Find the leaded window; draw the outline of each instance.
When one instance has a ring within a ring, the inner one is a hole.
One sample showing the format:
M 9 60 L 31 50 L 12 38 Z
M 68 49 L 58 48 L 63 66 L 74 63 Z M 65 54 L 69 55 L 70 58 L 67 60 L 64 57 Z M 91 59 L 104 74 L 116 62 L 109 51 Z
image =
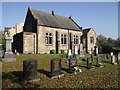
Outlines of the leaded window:
M 61 44 L 66 44 L 67 40 L 66 42 L 66 34 L 61 34 Z
M 78 36 L 76 35 L 74 35 L 74 44 L 78 44 Z
M 52 44 L 52 33 L 50 33 L 46 32 L 45 37 L 45 44 Z
M 94 43 L 94 37 L 90 37 L 90 41 L 93 45 Z

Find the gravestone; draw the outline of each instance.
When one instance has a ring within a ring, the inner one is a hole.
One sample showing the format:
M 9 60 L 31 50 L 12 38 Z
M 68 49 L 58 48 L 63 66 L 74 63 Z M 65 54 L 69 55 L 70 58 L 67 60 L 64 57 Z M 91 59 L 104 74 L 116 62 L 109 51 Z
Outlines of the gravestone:
M 107 54 L 102 55 L 104 56 L 104 59 L 107 59 Z
M 68 52 L 68 58 L 71 58 L 72 56 L 71 49 L 69 49 Z
M 110 54 L 106 54 L 106 58 L 109 59 L 110 59 Z
M 23 78 L 22 82 L 25 83 L 32 82 L 33 81 L 37 81 L 41 79 L 38 77 L 37 76 L 37 60 L 26 60 L 24 61 L 23 62 Z
M 116 65 L 117 64 L 116 61 L 115 55 L 114 55 L 112 56 L 111 57 L 111 63 Z
M 74 54 L 77 55 L 78 55 L 78 49 L 76 45 L 74 49 Z
M 117 56 L 117 61 L 120 62 L 120 51 Z
M 80 57 L 84 57 L 84 53 L 83 44 L 81 42 L 80 47 Z
M 96 63 L 98 67 L 103 67 L 102 62 L 101 64 L 102 57 L 100 56 L 101 57 L 97 57 Z
M 92 58 L 90 57 L 91 58 L 87 58 L 87 68 L 89 69 L 93 68 L 92 62 Z
M 78 66 L 77 65 L 77 59 L 73 58 L 71 59 L 69 59 L 69 71 L 70 73 L 74 73 L 74 67 Z
M 61 59 L 57 58 L 56 58 L 52 60 L 51 61 L 51 76 L 52 80 L 54 78 L 60 77 L 59 78 L 62 76 L 64 76 L 64 73 L 61 72 Z
M 12 49 L 12 45 L 11 40 L 12 42 L 12 37 L 5 37 L 6 45 L 6 49 L 4 55 L 4 59 L 3 57 L 2 61 L 16 61 L 16 58 L 13 57 Z
M 98 49 L 96 45 L 94 48 L 94 56 L 97 56 L 98 54 Z
M 113 56 L 113 52 L 111 52 L 110 55 Z

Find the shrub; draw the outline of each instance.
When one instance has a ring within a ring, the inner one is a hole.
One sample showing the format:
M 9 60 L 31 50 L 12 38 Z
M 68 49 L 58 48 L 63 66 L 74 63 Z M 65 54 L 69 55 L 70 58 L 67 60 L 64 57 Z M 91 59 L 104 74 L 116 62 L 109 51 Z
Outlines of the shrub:
M 61 54 L 65 54 L 65 51 L 63 50 L 61 50 Z
M 54 50 L 50 50 L 50 54 L 56 54 L 56 51 Z

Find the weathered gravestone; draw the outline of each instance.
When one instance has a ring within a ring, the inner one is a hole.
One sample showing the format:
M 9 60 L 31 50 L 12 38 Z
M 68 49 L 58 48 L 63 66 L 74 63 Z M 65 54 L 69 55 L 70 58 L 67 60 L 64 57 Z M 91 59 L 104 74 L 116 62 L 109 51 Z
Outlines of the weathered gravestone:
M 6 44 L 6 48 L 4 56 L 5 57 L 1 60 L 4 61 L 16 61 L 16 58 L 13 57 L 12 49 L 12 45 L 11 47 L 12 43 L 11 45 L 12 37 L 5 37 Z
M 71 58 L 72 56 L 71 49 L 69 49 L 68 52 L 68 58 Z
M 111 63 L 116 65 L 117 64 L 116 61 L 115 55 L 114 55 L 112 56 L 111 57 Z
M 90 69 L 94 67 L 92 64 L 93 59 L 90 57 L 88 58 L 87 59 L 87 68 Z
M 120 51 L 117 56 L 117 62 L 120 62 Z
M 103 55 L 104 59 L 107 59 L 107 55 L 105 54 Z
M 74 54 L 77 55 L 78 55 L 78 49 L 76 45 L 74 49 Z
M 57 58 L 56 58 L 52 60 L 51 61 L 51 76 L 52 80 L 54 78 L 60 77 L 59 78 L 62 76 L 64 76 L 64 73 L 61 72 L 61 59 Z
M 69 59 L 69 71 L 70 73 L 74 73 L 74 67 L 78 66 L 77 65 L 77 59 L 73 58 L 71 59 Z
M 80 51 L 79 49 L 80 53 L 80 57 L 84 57 L 84 53 L 83 44 L 81 42 L 80 47 Z
M 109 59 L 110 59 L 110 54 L 106 54 L 106 58 Z
M 111 52 L 110 55 L 113 56 L 113 52 Z
M 103 67 L 102 62 L 101 64 L 102 56 L 99 57 L 97 57 L 96 63 L 98 67 Z
M 23 62 L 23 78 L 22 82 L 25 83 L 32 82 L 33 81 L 37 81 L 41 79 L 38 77 L 37 76 L 37 60 L 26 60 L 24 61 Z
M 98 49 L 96 45 L 94 48 L 94 56 L 97 56 L 98 54 Z

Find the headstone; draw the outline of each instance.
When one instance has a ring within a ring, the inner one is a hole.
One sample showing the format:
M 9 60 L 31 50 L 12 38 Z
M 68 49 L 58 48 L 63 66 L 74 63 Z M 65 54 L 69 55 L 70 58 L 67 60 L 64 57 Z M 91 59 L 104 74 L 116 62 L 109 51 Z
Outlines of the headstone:
M 98 67 L 103 67 L 102 62 L 101 64 L 102 57 L 100 56 L 101 57 L 97 57 L 96 63 Z
M 119 52 L 117 57 L 117 61 L 120 62 L 120 52 Z
M 110 55 L 113 56 L 113 52 L 111 52 Z
M 98 54 L 98 49 L 96 45 L 94 48 L 94 56 L 97 56 Z
M 37 81 L 41 79 L 38 77 L 37 76 L 37 60 L 26 60 L 24 61 L 23 62 L 23 78 L 22 82 L 25 83 L 32 82 L 33 81 Z
M 12 45 L 11 43 L 12 39 L 12 37 L 5 37 L 6 45 L 6 49 L 4 55 L 4 59 L 3 57 L 2 61 L 16 61 L 16 58 L 13 58 L 12 48 L 11 44 Z
M 104 59 L 107 59 L 107 54 L 102 55 L 104 56 Z
M 52 80 L 54 78 L 60 77 L 59 78 L 62 76 L 64 76 L 64 73 L 61 72 L 61 59 L 57 58 L 56 58 L 52 60 L 51 61 L 51 76 Z
M 76 55 L 78 55 L 78 50 L 77 46 L 75 46 L 74 53 Z
M 114 64 L 118 64 L 116 62 L 115 55 L 114 55 L 112 56 L 111 57 L 111 63 Z
M 106 54 L 107 59 L 110 59 L 110 54 Z
M 74 67 L 78 66 L 77 65 L 77 59 L 73 58 L 71 59 L 69 59 L 69 69 L 70 73 L 73 73 L 74 71 Z
M 68 58 L 72 56 L 71 49 L 69 49 L 68 52 Z
M 89 69 L 93 68 L 92 62 L 92 58 L 87 58 L 87 68 Z
M 83 44 L 81 42 L 80 47 L 80 57 L 84 57 L 84 53 Z

